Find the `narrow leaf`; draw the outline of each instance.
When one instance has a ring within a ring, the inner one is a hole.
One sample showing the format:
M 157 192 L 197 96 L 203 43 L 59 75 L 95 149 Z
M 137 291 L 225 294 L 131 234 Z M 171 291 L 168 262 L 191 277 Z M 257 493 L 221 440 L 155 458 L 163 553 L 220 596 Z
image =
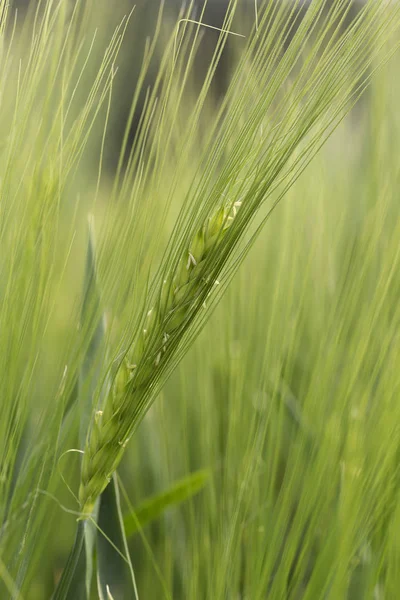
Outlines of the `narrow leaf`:
M 68 410 L 77 399 L 81 410 L 80 423 L 80 444 L 84 446 L 93 406 L 93 395 L 98 385 L 99 375 L 99 367 L 96 368 L 96 360 L 99 355 L 104 339 L 104 319 L 99 317 L 100 299 L 97 287 L 93 223 L 92 218 L 89 218 L 88 244 L 85 270 L 81 324 L 82 331 L 88 329 L 92 334 L 89 345 L 79 376 L 79 381 L 75 386 L 68 405 Z M 89 598 L 93 573 L 93 558 L 97 532 L 94 524 L 90 521 L 85 521 L 83 527 L 79 523 L 76 541 L 68 562 L 67 580 L 65 584 L 61 581 L 57 589 L 55 598 L 73 600 L 85 600 Z M 92 321 L 98 318 L 98 323 Z M 97 513 L 98 505 L 94 512 Z M 61 583 L 61 591 L 58 591 Z M 95 513 L 93 518 L 97 519 Z
M 209 478 L 210 474 L 209 470 L 204 469 L 196 472 L 178 481 L 162 493 L 152 496 L 144 501 L 137 509 L 134 514 L 130 513 L 125 515 L 124 520 L 124 525 L 127 538 L 129 538 L 139 530 L 150 522 L 160 517 L 167 508 L 180 504 L 203 489 Z

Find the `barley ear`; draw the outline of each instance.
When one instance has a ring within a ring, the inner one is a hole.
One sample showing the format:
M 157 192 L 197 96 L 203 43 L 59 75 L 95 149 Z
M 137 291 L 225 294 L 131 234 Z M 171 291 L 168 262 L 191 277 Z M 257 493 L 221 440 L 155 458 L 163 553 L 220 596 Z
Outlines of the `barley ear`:
M 207 260 L 211 253 L 220 253 L 225 235 L 233 222 L 241 203 L 237 203 L 232 207 L 223 206 L 196 231 L 176 265 L 161 282 L 157 303 L 148 310 L 141 330 L 131 350 L 121 362 L 103 409 L 95 412 L 86 441 L 82 465 L 79 497 L 83 518 L 90 513 L 97 499 L 109 482 L 123 455 L 125 447 L 135 425 L 136 409 L 147 393 L 158 369 L 170 359 L 177 345 L 170 343 L 173 336 L 179 342 L 182 326 L 198 309 L 198 302 L 216 281 L 210 281 L 215 274 L 207 271 Z

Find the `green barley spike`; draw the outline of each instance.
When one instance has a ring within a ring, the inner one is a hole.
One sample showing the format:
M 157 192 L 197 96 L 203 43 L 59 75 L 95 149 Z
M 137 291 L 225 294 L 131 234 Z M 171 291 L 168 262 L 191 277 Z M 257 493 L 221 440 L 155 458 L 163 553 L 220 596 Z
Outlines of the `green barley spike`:
M 113 384 L 102 411 L 97 411 L 94 415 L 86 442 L 82 464 L 79 498 L 83 517 L 87 517 L 92 512 L 96 499 L 106 487 L 121 459 L 132 428 L 135 408 L 151 382 L 155 372 L 161 363 L 172 354 L 168 352 L 170 336 L 176 333 L 190 315 L 196 301 L 209 284 L 209 279 L 204 271 L 207 257 L 211 250 L 217 251 L 240 206 L 238 201 L 233 207 L 221 207 L 197 232 L 176 266 L 162 283 L 159 294 L 159 300 L 148 312 L 142 329 L 131 351 L 124 359 L 120 365 Z

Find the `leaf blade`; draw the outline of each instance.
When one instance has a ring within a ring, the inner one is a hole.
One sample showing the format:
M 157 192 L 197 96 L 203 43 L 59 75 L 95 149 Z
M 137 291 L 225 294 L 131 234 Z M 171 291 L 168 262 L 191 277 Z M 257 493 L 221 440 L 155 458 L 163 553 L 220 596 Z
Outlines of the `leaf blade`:
M 205 486 L 210 476 L 210 471 L 206 468 L 193 473 L 186 477 L 176 482 L 169 488 L 159 494 L 150 497 L 140 504 L 135 513 L 129 513 L 124 516 L 124 524 L 126 536 L 128 539 L 140 529 L 152 521 L 160 517 L 163 512 L 168 508 L 180 504 L 189 498 L 202 490 Z

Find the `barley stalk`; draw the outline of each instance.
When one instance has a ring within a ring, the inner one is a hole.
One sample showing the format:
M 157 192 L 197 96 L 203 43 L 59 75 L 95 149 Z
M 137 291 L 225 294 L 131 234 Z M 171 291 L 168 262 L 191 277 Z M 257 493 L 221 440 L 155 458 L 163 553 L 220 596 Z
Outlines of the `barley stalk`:
M 134 424 L 135 409 L 153 381 L 155 373 L 172 354 L 176 344 L 171 344 L 172 338 L 178 339 L 183 325 L 195 309 L 198 301 L 210 287 L 210 273 L 207 269 L 207 260 L 212 252 L 218 254 L 223 240 L 235 217 L 240 206 L 240 202 L 236 202 L 233 206 L 223 206 L 200 228 L 179 260 L 176 268 L 172 270 L 163 281 L 158 294 L 158 300 L 148 312 L 142 329 L 132 349 L 121 363 L 105 403 L 103 410 L 96 410 L 86 442 L 82 463 L 79 497 L 83 517 L 88 516 L 92 511 L 97 498 L 105 488 L 121 459 Z M 211 285 L 219 283 L 214 279 Z

